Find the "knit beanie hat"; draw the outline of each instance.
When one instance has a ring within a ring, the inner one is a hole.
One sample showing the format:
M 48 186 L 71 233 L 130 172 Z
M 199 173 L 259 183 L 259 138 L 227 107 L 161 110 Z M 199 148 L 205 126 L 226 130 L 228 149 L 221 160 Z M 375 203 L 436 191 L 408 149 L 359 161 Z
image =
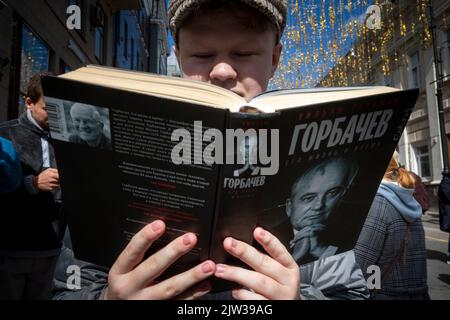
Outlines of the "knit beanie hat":
M 284 30 L 286 24 L 287 6 L 287 0 L 234 0 L 242 2 L 258 10 L 270 20 L 277 28 L 279 38 L 280 38 Z M 210 1 L 215 1 L 213 0 L 169 0 L 168 13 L 169 23 L 174 40 L 176 37 L 176 33 L 185 20 L 204 3 Z
M 10 141 L 0 137 L 0 193 L 6 193 L 14 190 L 19 187 L 22 180 L 22 174 L 20 162 L 18 157 L 14 149 L 13 145 Z

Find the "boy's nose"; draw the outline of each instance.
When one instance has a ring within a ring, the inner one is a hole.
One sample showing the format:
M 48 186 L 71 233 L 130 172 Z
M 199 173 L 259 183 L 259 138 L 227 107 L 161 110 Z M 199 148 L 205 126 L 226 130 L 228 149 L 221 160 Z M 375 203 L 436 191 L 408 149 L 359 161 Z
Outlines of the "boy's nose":
M 237 75 L 237 73 L 235 69 L 234 69 L 232 65 L 226 62 L 220 62 L 213 67 L 210 73 L 210 78 L 214 83 L 214 80 L 223 82 L 232 79 L 236 79 Z

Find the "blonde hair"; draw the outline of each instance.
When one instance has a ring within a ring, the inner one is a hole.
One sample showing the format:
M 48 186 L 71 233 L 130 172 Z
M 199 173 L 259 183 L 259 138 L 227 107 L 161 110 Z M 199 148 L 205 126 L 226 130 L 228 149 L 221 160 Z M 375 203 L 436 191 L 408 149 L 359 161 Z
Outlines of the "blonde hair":
M 399 185 L 405 188 L 409 188 L 411 189 L 415 187 L 415 178 L 405 169 L 399 166 L 399 164 L 396 159 L 392 157 L 387 168 L 383 178 L 386 179 L 397 182 Z

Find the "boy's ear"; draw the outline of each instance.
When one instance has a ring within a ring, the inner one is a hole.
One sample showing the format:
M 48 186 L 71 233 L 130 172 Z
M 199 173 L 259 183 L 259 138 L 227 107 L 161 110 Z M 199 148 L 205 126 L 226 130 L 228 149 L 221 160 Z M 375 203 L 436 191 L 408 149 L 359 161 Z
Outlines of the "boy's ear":
M 272 72 L 271 77 L 273 77 L 276 70 L 277 70 L 281 55 L 282 49 L 282 45 L 280 40 L 275 46 L 273 50 L 272 59 Z
M 181 72 L 182 68 L 180 58 L 179 49 L 178 45 L 174 45 L 173 48 L 173 50 L 175 54 L 177 60 L 178 66 Z

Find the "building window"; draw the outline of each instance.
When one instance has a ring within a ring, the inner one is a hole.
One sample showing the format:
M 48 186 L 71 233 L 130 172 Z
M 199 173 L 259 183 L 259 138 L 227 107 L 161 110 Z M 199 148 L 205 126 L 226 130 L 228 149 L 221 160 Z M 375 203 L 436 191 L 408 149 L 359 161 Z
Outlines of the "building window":
M 136 53 L 136 68 L 134 69 L 139 70 L 140 66 L 140 56 L 138 50 Z
M 410 161 L 412 161 L 411 166 L 412 171 L 418 174 L 422 178 L 427 179 L 431 179 L 431 170 L 430 163 L 431 165 L 429 149 L 428 145 L 420 145 L 418 146 L 412 146 L 413 156 Z
M 95 33 L 96 42 L 95 53 L 96 56 L 100 62 L 103 62 L 104 52 L 104 28 L 102 27 L 97 27 Z
M 134 53 L 135 55 L 134 50 L 134 40 L 135 39 L 131 38 L 131 56 L 130 69 L 134 69 L 134 57 L 135 59 Z
M 145 18 L 145 12 L 144 10 L 146 9 L 141 9 L 139 12 L 139 22 L 141 27 L 143 27 Z
M 30 28 L 24 24 L 22 28 L 21 62 L 20 79 L 20 88 L 19 105 L 24 107 L 24 100 L 26 93 L 29 79 L 35 74 L 41 72 L 49 71 L 49 54 L 50 54 L 48 46 L 36 35 L 32 32 Z
M 417 51 L 410 55 L 410 88 L 420 88 L 420 74 L 419 55 Z
M 450 27 L 447 31 L 447 46 L 450 51 Z
M 444 80 L 450 79 L 449 76 L 450 78 L 450 27 L 448 31 L 447 29 L 447 48 L 446 52 L 442 55 L 443 66 L 444 72 L 443 71 Z
M 123 57 L 126 59 L 128 59 L 128 24 L 125 20 L 124 22 L 124 40 L 123 53 Z
M 104 11 L 98 3 L 94 8 L 94 12 L 92 14 L 92 21 L 95 28 L 95 56 L 102 64 L 104 59 L 105 32 L 105 26 L 106 24 Z
M 62 60 L 60 60 L 60 64 L 59 73 L 62 74 L 72 71 L 70 67 Z
M 391 74 L 385 75 L 384 78 L 384 84 L 385 86 L 394 87 L 393 81 L 393 77 L 392 72 Z

